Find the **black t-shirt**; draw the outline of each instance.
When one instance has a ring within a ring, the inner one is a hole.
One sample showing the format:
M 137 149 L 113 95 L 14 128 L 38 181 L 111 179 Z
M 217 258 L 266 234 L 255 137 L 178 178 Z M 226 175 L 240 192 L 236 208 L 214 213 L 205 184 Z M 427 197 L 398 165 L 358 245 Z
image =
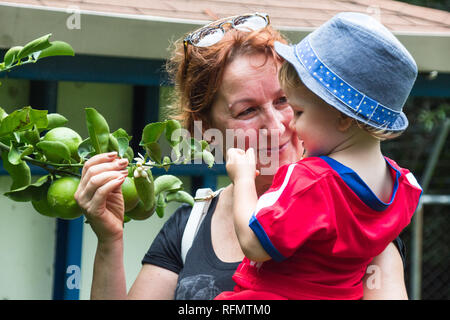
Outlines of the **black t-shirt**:
M 192 207 L 187 205 L 183 205 L 177 209 L 164 225 L 150 247 L 143 259 L 142 263 L 152 264 L 179 274 L 175 295 L 175 300 L 211 300 L 220 293 L 224 291 L 232 291 L 235 285 L 232 276 L 240 262 L 228 263 L 221 261 L 216 255 L 212 247 L 211 232 L 211 219 L 216 207 L 219 195 L 213 199 L 206 215 L 192 244 L 191 248 L 187 254 L 184 267 L 181 256 L 181 246 L 182 238 Z M 405 267 L 406 254 L 405 245 L 399 236 L 393 241 L 399 251 Z
M 224 291 L 232 291 L 235 285 L 232 276 L 240 262 L 228 263 L 221 261 L 216 255 L 212 247 L 211 234 L 211 219 L 216 207 L 219 196 L 216 196 L 213 200 L 193 242 L 191 248 L 187 254 L 184 267 L 181 256 L 181 243 L 184 230 L 192 207 L 184 205 L 178 208 L 165 224 L 151 245 L 142 262 L 152 264 L 172 271 L 179 274 L 175 295 L 175 300 L 211 300 L 220 293 Z

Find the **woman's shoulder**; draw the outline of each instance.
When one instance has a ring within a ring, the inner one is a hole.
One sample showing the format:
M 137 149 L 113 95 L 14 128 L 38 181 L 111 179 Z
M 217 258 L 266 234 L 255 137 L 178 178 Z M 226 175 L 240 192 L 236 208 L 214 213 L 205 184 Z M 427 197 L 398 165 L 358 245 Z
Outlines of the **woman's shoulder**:
M 167 220 L 153 241 L 143 259 L 141 263 L 146 263 L 155 265 L 172 271 L 178 273 L 182 270 L 183 264 L 181 257 L 181 239 L 189 216 L 191 211 L 192 207 L 186 204 L 183 204 L 177 208 L 173 214 Z
M 174 228 L 178 229 L 179 232 L 183 232 L 189 218 L 192 208 L 193 207 L 187 204 L 183 204 L 177 208 L 167 221 L 163 227 L 164 228 Z

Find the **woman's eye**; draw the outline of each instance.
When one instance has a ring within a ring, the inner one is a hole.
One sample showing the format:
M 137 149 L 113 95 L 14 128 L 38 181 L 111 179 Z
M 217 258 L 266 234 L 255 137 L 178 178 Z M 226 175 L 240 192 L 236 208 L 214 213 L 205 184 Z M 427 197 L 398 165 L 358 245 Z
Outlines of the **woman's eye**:
M 294 113 L 295 117 L 298 117 L 304 112 L 300 111 L 295 111 Z
M 256 112 L 256 108 L 255 107 L 251 107 L 249 108 L 248 108 L 238 114 L 238 117 L 240 117 L 248 115 L 254 112 L 255 110 Z

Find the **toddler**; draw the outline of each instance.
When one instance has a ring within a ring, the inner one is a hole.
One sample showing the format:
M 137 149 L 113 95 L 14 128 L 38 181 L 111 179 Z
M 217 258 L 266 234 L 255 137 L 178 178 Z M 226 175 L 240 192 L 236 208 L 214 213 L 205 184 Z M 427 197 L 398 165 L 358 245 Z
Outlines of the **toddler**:
M 367 15 L 356 13 L 340 13 L 293 46 L 275 43 L 276 52 L 286 60 L 279 73 L 281 84 L 294 111 L 293 124 L 305 149 L 304 158 L 298 162 L 280 167 L 269 190 L 257 200 L 254 179 L 256 174 L 253 150 L 228 149 L 227 158 L 227 171 L 234 185 L 233 216 L 238 239 L 245 257 L 232 278 L 237 284 L 234 291 L 221 293 L 216 299 L 361 299 L 363 295 L 362 279 L 371 260 L 385 249 L 409 223 L 418 203 L 422 190 L 412 174 L 381 153 L 380 141 L 396 137 L 408 127 L 408 121 L 402 109 L 417 76 L 417 67 L 412 57 L 399 41 L 378 21 Z

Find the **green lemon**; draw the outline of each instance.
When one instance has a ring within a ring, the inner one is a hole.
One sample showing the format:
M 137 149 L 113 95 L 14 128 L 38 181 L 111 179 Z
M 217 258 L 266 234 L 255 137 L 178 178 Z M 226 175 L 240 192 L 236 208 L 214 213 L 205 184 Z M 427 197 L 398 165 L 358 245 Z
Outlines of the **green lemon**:
M 45 141 L 54 141 L 61 142 L 67 146 L 70 152 L 72 158 L 78 161 L 79 160 L 78 151 L 78 147 L 82 140 L 81 136 L 75 131 L 69 128 L 65 127 L 58 127 L 53 129 L 52 129 L 46 133 L 42 140 Z
M 48 203 L 47 199 L 45 196 L 44 198 L 38 201 L 33 201 L 31 202 L 33 207 L 36 211 L 42 215 L 50 217 L 56 217 L 54 212 Z
M 124 200 L 125 212 L 127 212 L 135 208 L 139 201 L 139 197 L 135 186 L 134 179 L 129 177 L 126 177 L 121 187 Z
M 74 219 L 82 215 L 82 209 L 78 205 L 74 198 L 74 195 L 77 189 L 80 179 L 76 177 L 63 177 L 54 181 L 49 188 L 47 195 L 47 200 L 50 208 L 55 215 L 56 216 L 63 219 Z
M 148 218 L 153 215 L 155 209 L 154 205 L 150 210 L 146 210 L 144 204 L 140 199 L 138 203 L 135 208 L 126 213 L 126 216 L 134 220 L 144 220 Z
M 174 201 L 177 202 L 186 203 L 192 206 L 194 206 L 194 198 L 188 193 L 184 191 L 180 190 L 179 191 L 171 192 L 169 192 L 166 196 L 166 202 L 170 202 Z
M 176 191 L 181 189 L 182 187 L 182 182 L 178 177 L 171 175 L 164 175 L 157 177 L 154 181 L 154 191 L 155 195 L 159 195 L 159 193 L 166 191 Z
M 153 211 L 155 204 L 155 195 L 154 182 L 152 174 L 150 169 L 146 169 L 148 170 L 142 172 L 138 177 L 134 176 L 134 180 L 137 192 L 139 196 L 140 201 L 144 206 L 145 211 L 148 212 Z M 133 218 L 130 215 L 128 216 Z

